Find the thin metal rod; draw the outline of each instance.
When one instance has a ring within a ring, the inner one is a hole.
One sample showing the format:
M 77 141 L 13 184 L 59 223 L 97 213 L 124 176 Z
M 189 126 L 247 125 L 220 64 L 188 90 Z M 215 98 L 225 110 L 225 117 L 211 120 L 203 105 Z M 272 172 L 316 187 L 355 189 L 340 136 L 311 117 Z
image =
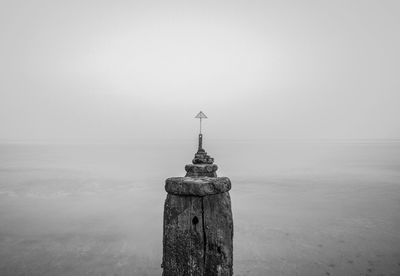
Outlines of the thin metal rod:
M 200 135 L 202 132 L 202 118 L 200 118 Z

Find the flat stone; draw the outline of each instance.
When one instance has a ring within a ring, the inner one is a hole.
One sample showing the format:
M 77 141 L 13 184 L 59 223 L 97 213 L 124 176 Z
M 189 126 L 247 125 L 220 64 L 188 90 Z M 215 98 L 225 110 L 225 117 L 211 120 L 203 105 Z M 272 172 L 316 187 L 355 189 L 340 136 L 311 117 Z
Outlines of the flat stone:
M 231 189 L 231 183 L 229 177 L 174 177 L 166 179 L 165 189 L 168 193 L 176 195 L 182 195 L 203 196 L 217 194 L 227 192 Z
M 194 159 L 192 161 L 193 164 L 212 164 L 214 161 L 214 159 L 208 155 L 206 154 L 208 153 L 203 150 L 204 149 L 200 149 L 195 155 Z
M 218 166 L 215 164 L 189 164 L 185 166 L 186 173 L 187 172 L 185 176 L 188 177 L 201 177 L 205 176 L 212 177 L 217 177 L 216 170 L 217 172 Z
M 213 172 L 217 171 L 218 167 L 216 164 L 187 164 L 185 167 L 186 172 Z

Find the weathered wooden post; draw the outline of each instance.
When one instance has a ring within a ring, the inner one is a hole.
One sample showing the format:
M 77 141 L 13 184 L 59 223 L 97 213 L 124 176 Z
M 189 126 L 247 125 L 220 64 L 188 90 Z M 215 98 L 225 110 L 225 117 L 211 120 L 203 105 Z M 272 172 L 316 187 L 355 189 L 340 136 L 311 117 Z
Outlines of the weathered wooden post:
M 165 188 L 168 194 L 165 202 L 164 211 L 163 240 L 163 259 L 162 264 L 164 276 L 195 275 L 233 275 L 233 224 L 229 191 L 231 187 L 230 179 L 226 177 L 217 177 L 217 165 L 213 164 L 214 160 L 206 153 L 202 146 L 201 120 L 207 116 L 201 111 L 195 118 L 200 118 L 200 129 L 198 150 L 191 164 L 185 166 L 186 173 L 185 177 L 173 177 L 166 180 Z

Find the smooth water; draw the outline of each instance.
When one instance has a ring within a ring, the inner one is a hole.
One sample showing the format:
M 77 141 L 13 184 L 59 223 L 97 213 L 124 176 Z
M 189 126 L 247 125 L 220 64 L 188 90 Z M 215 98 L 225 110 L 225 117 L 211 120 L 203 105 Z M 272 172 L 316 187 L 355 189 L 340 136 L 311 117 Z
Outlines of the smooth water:
M 234 221 L 234 275 L 400 275 L 400 142 L 362 142 L 206 141 L 206 149 L 219 166 L 218 175 L 230 177 L 233 185 L 231 193 Z M 162 252 L 162 215 L 165 196 L 164 181 L 167 177 L 184 175 L 184 165 L 191 162 L 196 148 L 195 143 L 170 141 L 165 143 L 142 143 L 138 145 L 38 145 L 6 144 L 0 145 L 0 275 L 160 275 Z

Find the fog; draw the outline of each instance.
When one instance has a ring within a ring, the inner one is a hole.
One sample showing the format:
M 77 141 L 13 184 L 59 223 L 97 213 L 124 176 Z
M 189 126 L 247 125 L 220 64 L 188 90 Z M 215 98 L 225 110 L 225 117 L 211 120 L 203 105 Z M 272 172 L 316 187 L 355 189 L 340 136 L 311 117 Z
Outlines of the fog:
M 399 3 L 394 1 L 189 1 L 2 1 L 0 5 L 0 140 L 5 141 L 68 143 L 125 143 L 139 140 L 170 139 L 191 139 L 197 130 L 193 116 L 201 109 L 211 118 L 205 123 L 206 137 L 220 139 L 398 139 L 400 132 L 398 125 L 400 95 L 399 91 L 400 37 Z
M 164 182 L 167 177 L 184 176 L 184 165 L 190 163 L 197 148 L 198 120 L 193 117 L 201 110 L 209 117 L 203 121 L 204 147 L 218 165 L 218 176 L 228 176 L 232 182 L 231 196 L 234 225 L 234 275 L 400 275 L 400 143 L 399 117 L 400 87 L 400 1 L 43 1 L 0 1 L 0 275 L 161 275 L 163 205 L 165 198 Z

